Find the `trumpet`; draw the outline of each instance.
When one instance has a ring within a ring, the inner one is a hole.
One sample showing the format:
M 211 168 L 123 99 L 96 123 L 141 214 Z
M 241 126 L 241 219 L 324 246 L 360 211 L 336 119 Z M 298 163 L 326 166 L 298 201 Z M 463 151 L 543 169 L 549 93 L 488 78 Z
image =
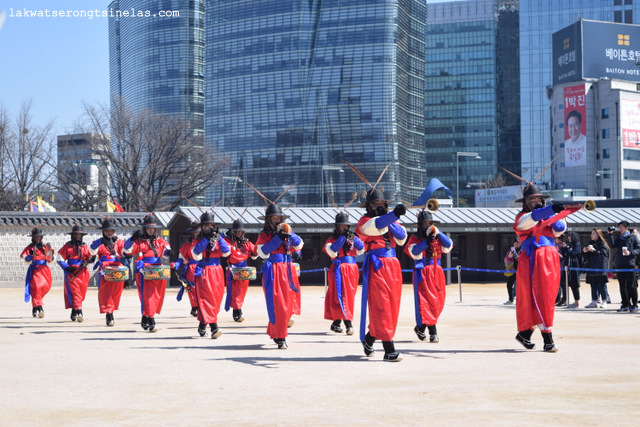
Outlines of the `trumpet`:
M 437 212 L 439 208 L 439 204 L 437 200 L 432 198 L 427 201 L 426 208 L 429 211 L 433 213 Z
M 355 234 L 351 231 L 347 231 L 345 235 L 347 241 L 352 242 L 354 240 Z
M 596 210 L 596 202 L 592 200 L 587 200 L 581 205 L 582 204 L 565 205 L 565 208 L 578 208 L 583 209 L 588 212 L 592 212 Z

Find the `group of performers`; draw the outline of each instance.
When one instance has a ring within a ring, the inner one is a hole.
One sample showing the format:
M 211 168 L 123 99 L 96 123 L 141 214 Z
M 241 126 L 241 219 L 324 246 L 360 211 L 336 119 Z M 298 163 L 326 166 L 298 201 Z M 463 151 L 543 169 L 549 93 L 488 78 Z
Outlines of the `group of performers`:
M 117 227 L 111 218 L 104 219 L 100 228 L 103 236 L 87 246 L 82 240 L 87 233 L 78 224 L 72 228 L 70 240 L 57 252 L 58 263 L 64 270 L 65 307 L 72 310 L 71 321 L 83 322 L 82 304 L 85 298 L 89 279 L 88 265 L 93 262 L 100 273 L 98 279 L 100 312 L 105 314 L 107 326 L 114 326 L 114 312 L 118 308 L 125 280 L 104 279 L 104 275 L 127 270 L 130 260 L 135 260 L 134 273 L 141 305 L 141 327 L 150 332 L 157 331 L 155 316 L 161 312 L 164 300 L 168 268 L 175 269 L 183 285 L 177 296 L 178 301 L 187 292 L 192 315 L 198 319 L 197 331 L 201 337 L 207 336 L 207 325 L 214 340 L 221 336 L 218 318 L 226 288 L 225 311 L 232 309 L 233 321 L 244 322 L 242 307 L 250 279 L 240 280 L 231 273 L 236 269 L 245 269 L 249 258 L 263 258 L 262 281 L 268 317 L 267 333 L 279 349 L 287 349 L 287 337 L 293 314 L 300 314 L 300 287 L 294 263 L 304 244 L 286 221 L 288 217 L 274 202 L 268 202 L 263 218 L 264 226 L 255 244 L 246 239 L 243 221 L 237 219 L 225 235 L 219 233 L 212 213 L 207 212 L 189 226 L 190 239 L 179 249 L 175 263 L 163 263 L 163 259 L 173 256 L 172 247 L 156 232 L 161 227 L 153 214 L 145 215 L 140 229 L 124 241 L 116 236 Z M 395 248 L 406 244 L 404 252 L 414 260 L 413 281 L 416 323 L 414 331 L 419 340 L 437 343 L 439 339 L 436 326 L 445 302 L 445 279 L 440 257 L 454 248 L 451 239 L 439 230 L 431 212 L 422 208 L 417 214 L 417 232 L 409 237 L 406 230 L 399 222 L 400 217 L 407 214 L 407 208 L 400 204 L 391 209 L 381 190 L 373 185 L 361 206 L 367 210 L 357 223 L 352 223 L 344 210 L 336 214 L 334 231 L 324 244 L 323 250 L 331 259 L 323 318 L 331 321 L 330 332 L 353 335 L 354 300 L 361 274 L 354 258 L 363 254 L 360 338 L 365 356 L 373 356 L 375 340 L 382 341 L 384 360 L 399 361 L 403 359 L 395 348 L 394 339 L 400 310 L 402 275 Z M 523 210 L 516 216 L 514 228 L 522 247 L 516 280 L 517 340 L 527 349 L 535 348 L 531 338 L 535 326 L 542 331 L 545 352 L 557 351 L 551 335 L 556 295 L 560 281 L 559 259 L 553 240 L 567 229 L 562 218 L 573 211 L 557 202 L 545 207 L 545 197 L 529 182 L 523 193 Z M 42 231 L 36 227 L 31 232 L 32 243 L 23 250 L 22 257 L 29 265 L 25 289 L 26 302 L 31 297 L 34 317 L 44 318 L 43 299 L 51 286 L 51 273 L 47 264 L 51 262 L 53 250 L 42 242 Z M 227 258 L 226 275 L 219 260 Z

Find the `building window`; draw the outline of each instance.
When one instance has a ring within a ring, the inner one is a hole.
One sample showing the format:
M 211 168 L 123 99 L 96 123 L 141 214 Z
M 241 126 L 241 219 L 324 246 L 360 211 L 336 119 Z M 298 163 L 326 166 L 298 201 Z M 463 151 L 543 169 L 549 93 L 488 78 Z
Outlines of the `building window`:
M 614 11 L 614 22 L 622 23 L 622 11 L 621 11 L 617 10 L 619 11 Z
M 606 119 L 609 118 L 609 112 L 608 108 L 604 108 L 603 110 L 602 108 L 601 117 L 602 119 Z
M 625 0 L 625 5 L 631 5 L 633 4 L 633 0 Z
M 609 159 L 610 157 L 610 149 L 603 149 L 602 159 Z
M 608 139 L 609 137 L 609 129 L 602 129 L 602 138 L 604 139 Z
M 622 0 L 614 0 L 614 6 L 618 6 L 622 5 Z
M 629 24 L 633 23 L 633 11 L 631 10 L 626 10 L 624 11 L 625 19 L 625 23 L 629 23 Z
M 607 198 L 611 198 L 611 189 L 609 188 L 605 188 L 603 192 L 603 195 Z

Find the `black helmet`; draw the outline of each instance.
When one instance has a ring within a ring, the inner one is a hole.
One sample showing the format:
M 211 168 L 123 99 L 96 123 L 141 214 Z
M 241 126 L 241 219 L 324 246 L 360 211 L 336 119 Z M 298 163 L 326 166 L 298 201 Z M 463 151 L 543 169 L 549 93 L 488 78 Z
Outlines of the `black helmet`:
M 211 213 L 207 211 L 208 212 L 205 212 L 201 215 L 200 220 L 201 225 L 208 224 L 215 224 L 214 215 Z
M 523 197 L 519 199 L 516 200 L 516 202 L 523 202 L 527 199 L 533 197 L 540 197 L 545 199 L 550 197 L 549 195 L 545 195 L 541 194 L 537 186 L 533 183 L 529 182 L 525 187 L 523 191 Z
M 102 225 L 96 229 L 101 230 L 116 230 L 120 228 L 116 226 L 115 221 L 111 218 L 107 217 L 102 220 Z
M 162 228 L 162 226 L 158 224 L 158 220 L 154 214 L 148 214 L 150 215 L 146 215 L 143 219 L 142 226 L 148 228 L 158 228 L 156 229 Z
M 69 234 L 71 235 L 75 233 L 79 233 L 83 235 L 89 234 L 88 233 L 84 231 L 81 225 L 77 224 L 73 226 L 72 230 Z
M 186 232 L 191 233 L 197 232 L 200 230 L 201 226 L 201 225 L 197 220 L 192 222 L 191 221 L 190 227 L 185 230 Z
M 382 190 L 376 187 L 375 187 L 367 191 L 366 197 L 366 201 L 359 204 L 358 206 L 362 208 L 368 205 L 378 201 L 382 201 L 388 205 L 390 201 L 385 199 L 384 194 Z
M 30 236 L 33 237 L 38 237 L 38 236 L 42 237 L 43 235 L 43 234 L 42 230 L 38 227 L 34 227 L 31 232 Z
M 244 232 L 245 230 L 243 221 L 240 219 L 236 219 L 233 223 L 231 229 L 233 231 L 242 231 Z
M 278 206 L 274 203 L 270 203 L 267 207 L 266 211 L 264 216 L 257 217 L 259 218 L 257 219 L 264 220 L 269 217 L 274 216 L 282 216 L 284 220 L 285 219 L 291 217 L 287 215 L 284 215 L 282 211 L 279 206 Z
M 352 225 L 349 220 L 349 215 L 346 211 L 341 211 L 336 215 L 335 220 L 335 225 Z
M 417 216 L 417 220 L 418 224 L 428 221 L 430 221 L 433 223 L 438 223 L 441 221 L 434 220 L 431 212 L 430 212 L 426 210 L 423 210 L 419 212 Z

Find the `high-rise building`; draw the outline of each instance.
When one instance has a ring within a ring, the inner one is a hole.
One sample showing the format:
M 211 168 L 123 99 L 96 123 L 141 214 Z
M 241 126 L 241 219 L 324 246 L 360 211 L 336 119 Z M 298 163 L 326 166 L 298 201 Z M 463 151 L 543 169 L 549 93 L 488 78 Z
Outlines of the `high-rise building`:
M 428 4 L 425 94 L 425 135 L 427 155 L 427 176 L 437 178 L 454 191 L 454 203 L 459 197 L 461 205 L 474 205 L 474 188 L 484 185 L 491 178 L 495 179 L 500 172 L 499 165 L 518 174 L 520 170 L 518 27 L 518 2 L 505 0 L 471 0 Z
M 414 200 L 426 186 L 423 117 L 426 0 L 247 0 L 223 1 L 211 0 L 206 3 L 206 65 L 205 140 L 231 158 L 231 167 L 223 179 L 223 187 L 213 187 L 207 195 L 210 200 L 225 194 L 228 203 L 237 206 L 263 203 L 240 179 L 250 182 L 272 200 L 292 183 L 303 180 L 283 198 L 283 202 L 306 206 L 328 204 L 327 191 L 340 206 L 368 188 L 341 160 L 352 163 L 373 183 L 388 164 L 389 168 L 381 181 L 387 197 L 394 200 Z
M 622 23 L 640 23 L 640 0 L 540 0 L 530 1 L 520 0 L 520 66 L 521 76 L 520 81 L 522 168 L 522 178 L 530 179 L 541 173 L 551 159 L 551 104 L 548 98 L 551 94 L 552 82 L 552 34 L 557 31 L 576 22 L 579 18 Z M 551 183 L 551 172 L 547 171 L 538 181 Z

